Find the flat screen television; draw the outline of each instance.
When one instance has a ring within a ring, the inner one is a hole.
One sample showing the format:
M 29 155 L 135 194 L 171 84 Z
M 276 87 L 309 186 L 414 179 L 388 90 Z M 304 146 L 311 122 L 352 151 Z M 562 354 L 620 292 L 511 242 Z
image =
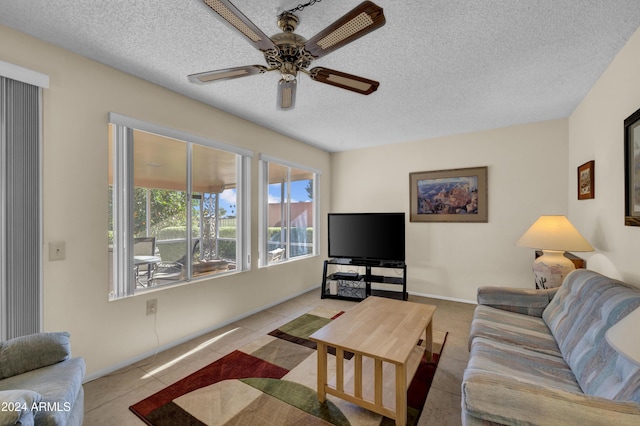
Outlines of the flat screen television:
M 328 218 L 328 255 L 332 258 L 341 258 L 352 259 L 352 263 L 401 262 L 405 261 L 405 213 L 329 213 Z

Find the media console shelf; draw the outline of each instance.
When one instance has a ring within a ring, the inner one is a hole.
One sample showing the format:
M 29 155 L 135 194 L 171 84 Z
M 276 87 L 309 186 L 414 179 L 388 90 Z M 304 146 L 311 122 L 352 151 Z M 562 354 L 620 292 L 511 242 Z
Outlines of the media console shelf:
M 402 262 L 363 262 L 356 260 L 339 258 L 326 260 L 324 262 L 321 298 L 329 298 L 360 301 L 371 295 L 403 300 L 407 300 L 408 296 L 406 288 L 406 264 Z M 381 268 L 386 275 L 374 274 L 373 269 Z M 392 275 L 391 270 L 395 271 Z

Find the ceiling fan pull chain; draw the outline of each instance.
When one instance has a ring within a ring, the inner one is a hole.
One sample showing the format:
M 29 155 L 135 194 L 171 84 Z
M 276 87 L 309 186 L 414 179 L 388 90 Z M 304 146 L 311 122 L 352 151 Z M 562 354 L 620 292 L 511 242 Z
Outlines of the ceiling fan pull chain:
M 308 3 L 304 4 L 300 4 L 294 8 L 287 11 L 282 12 L 279 16 L 280 17 L 288 13 L 292 13 L 298 11 L 302 11 L 305 7 L 315 5 L 313 4 L 318 3 L 322 1 L 323 0 L 310 0 Z

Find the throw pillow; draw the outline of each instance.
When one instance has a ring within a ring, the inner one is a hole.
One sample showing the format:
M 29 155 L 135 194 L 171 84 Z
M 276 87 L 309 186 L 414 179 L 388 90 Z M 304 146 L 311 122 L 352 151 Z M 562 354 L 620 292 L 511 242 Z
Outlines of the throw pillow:
M 69 339 L 70 335 L 66 332 L 49 332 L 47 333 L 38 333 L 11 339 L 0 344 L 0 379 L 17 375 L 29 371 L 57 363 L 70 358 L 71 352 Z

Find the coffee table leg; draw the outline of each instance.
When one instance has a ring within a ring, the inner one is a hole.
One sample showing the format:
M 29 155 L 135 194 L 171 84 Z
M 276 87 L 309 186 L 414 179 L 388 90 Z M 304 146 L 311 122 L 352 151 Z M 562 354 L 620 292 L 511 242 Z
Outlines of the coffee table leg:
M 327 371 L 327 347 L 325 344 L 317 342 L 317 387 L 318 399 L 321 403 L 325 401 L 326 397 Z
M 396 415 L 395 422 L 396 426 L 405 426 L 407 418 L 407 393 L 406 370 L 405 365 L 399 363 L 396 367 Z
M 432 325 L 432 322 L 430 321 L 426 328 L 425 336 L 425 340 L 426 358 L 427 362 L 432 362 L 433 350 Z

